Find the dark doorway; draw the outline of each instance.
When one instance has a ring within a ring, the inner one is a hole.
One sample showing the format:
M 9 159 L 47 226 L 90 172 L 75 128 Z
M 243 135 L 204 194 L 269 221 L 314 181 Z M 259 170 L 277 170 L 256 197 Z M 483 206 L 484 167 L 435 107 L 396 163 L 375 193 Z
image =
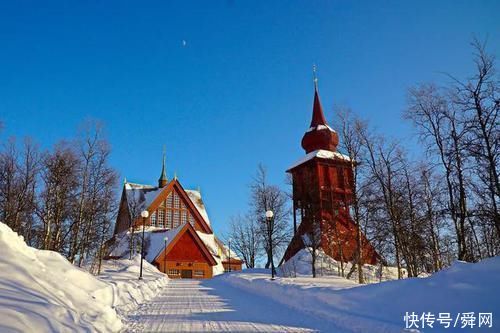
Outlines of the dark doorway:
M 181 270 L 181 278 L 192 278 L 192 270 Z

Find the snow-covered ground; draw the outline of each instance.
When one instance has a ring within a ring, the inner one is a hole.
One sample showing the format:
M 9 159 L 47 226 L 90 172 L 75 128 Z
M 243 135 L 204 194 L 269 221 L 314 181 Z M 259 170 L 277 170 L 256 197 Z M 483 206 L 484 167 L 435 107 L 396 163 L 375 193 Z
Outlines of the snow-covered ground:
M 454 331 L 459 332 L 480 331 L 497 332 L 500 324 L 495 324 L 496 316 L 500 315 L 500 299 L 498 292 L 500 281 L 500 257 L 494 257 L 476 264 L 457 262 L 451 267 L 426 278 L 413 278 L 362 285 L 337 276 L 328 276 L 315 279 L 311 277 L 301 276 L 294 278 L 279 277 L 271 282 L 268 270 L 258 269 L 226 274 L 216 278 L 244 291 L 270 298 L 277 302 L 331 323 L 338 328 L 335 332 L 401 332 L 408 326 L 404 319 L 406 312 L 420 316 L 424 313 L 430 313 L 438 319 L 439 313 L 449 313 L 452 319 L 451 326 L 445 329 L 435 318 L 431 332 L 445 332 Z M 490 328 L 485 325 L 478 327 L 480 313 L 492 313 L 494 327 Z M 462 328 L 462 315 L 474 311 L 475 326 Z M 427 332 L 429 329 L 417 330 L 423 326 L 420 321 L 412 326 L 413 332 Z
M 128 332 L 272 332 L 336 332 L 335 327 L 330 323 L 319 320 L 314 316 L 291 308 L 273 300 L 262 294 L 256 294 L 234 287 L 223 280 L 216 278 L 209 280 L 172 280 L 160 293 L 157 297 L 139 307 L 137 311 L 131 312 L 128 318 Z
M 411 332 L 494 332 L 498 331 L 497 319 L 500 309 L 498 290 L 500 283 L 500 257 L 490 258 L 476 264 L 457 262 L 451 267 L 428 277 L 389 281 L 359 286 L 355 281 L 336 276 L 334 265 L 330 273 L 314 279 L 304 274 L 309 272 L 306 265 L 298 265 L 303 261 L 308 262 L 303 252 L 294 266 L 294 277 L 280 276 L 271 282 L 268 270 L 259 269 L 223 274 L 209 280 L 169 280 L 153 266 L 144 261 L 144 280 L 138 281 L 139 258 L 104 261 L 101 276 L 96 277 L 73 265 L 56 252 L 37 250 L 26 246 L 22 238 L 0 222 L 0 332 L 48 332 L 187 331 L 304 332 L 312 331 L 333 332 L 410 332 L 404 319 L 406 313 L 415 315 Z M 483 327 L 478 327 L 480 313 L 492 313 L 491 327 L 483 322 Z M 462 328 L 465 313 L 473 313 L 475 326 Z M 451 327 L 446 329 L 437 319 L 441 313 L 450 315 Z M 425 318 L 426 324 L 433 321 L 434 329 L 422 329 L 420 316 L 425 313 L 434 316 Z
M 157 289 L 166 284 L 168 279 L 146 262 L 144 266 L 144 280 L 138 281 L 139 259 L 104 262 L 102 277 L 97 278 L 84 270 L 77 268 L 56 252 L 39 250 L 27 246 L 22 238 L 4 224 L 0 222 L 0 332 L 116 332 L 124 328 L 119 313 L 131 310 L 139 303 L 147 300 L 157 293 Z

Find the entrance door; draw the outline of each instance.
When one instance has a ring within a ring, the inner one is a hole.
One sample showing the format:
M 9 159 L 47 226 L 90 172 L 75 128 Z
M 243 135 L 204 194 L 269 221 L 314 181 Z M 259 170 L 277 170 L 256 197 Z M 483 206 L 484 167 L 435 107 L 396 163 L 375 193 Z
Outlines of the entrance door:
M 181 278 L 192 278 L 192 270 L 181 270 Z

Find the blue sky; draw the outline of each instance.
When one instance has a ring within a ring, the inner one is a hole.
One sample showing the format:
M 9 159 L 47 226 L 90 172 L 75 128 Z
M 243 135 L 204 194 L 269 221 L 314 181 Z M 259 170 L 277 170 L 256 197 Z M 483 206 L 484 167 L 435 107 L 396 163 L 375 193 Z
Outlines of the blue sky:
M 79 125 L 86 119 L 98 119 L 103 122 L 113 149 L 110 163 L 129 181 L 155 183 L 160 175 L 163 144 L 167 147 L 167 167 L 170 178 L 176 172 L 185 188 L 201 187 L 216 233 L 226 231 L 229 216 L 247 210 L 248 186 L 259 162 L 267 166 L 271 182 L 284 186 L 285 169 L 304 154 L 299 142 L 310 121 L 313 93 L 311 66 L 317 63 L 321 100 L 330 123 L 335 126 L 332 108 L 334 104 L 348 105 L 387 135 L 415 144 L 412 127 L 401 119 L 407 87 L 420 82 L 447 80 L 440 72 L 448 72 L 463 78 L 472 71 L 470 40 L 473 34 L 489 39 L 490 51 L 498 55 L 500 51 L 500 1 L 246 1 L 169 1 L 147 2 L 112 1 L 53 1 L 48 4 L 40 1 L 1 1 L 0 6 L 0 117 L 5 127 L 0 138 L 31 136 L 45 149 L 61 139 L 73 137 Z

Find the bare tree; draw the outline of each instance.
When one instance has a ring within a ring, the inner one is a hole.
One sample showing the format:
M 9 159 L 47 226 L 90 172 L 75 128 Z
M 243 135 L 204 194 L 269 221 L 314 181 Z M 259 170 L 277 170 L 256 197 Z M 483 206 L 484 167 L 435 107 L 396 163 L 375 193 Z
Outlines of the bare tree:
M 129 216 L 129 259 L 132 259 L 132 256 L 136 253 L 135 248 L 138 244 L 138 240 L 136 239 L 135 228 L 136 227 L 134 224 L 137 218 L 139 218 L 140 214 L 142 210 L 142 203 L 139 197 L 133 194 L 127 197 L 127 201 Z
M 472 254 L 467 242 L 466 220 L 468 216 L 464 164 L 465 155 L 464 136 L 466 132 L 463 121 L 458 120 L 456 110 L 450 110 L 450 106 L 446 99 L 434 85 L 423 85 L 419 87 L 410 89 L 409 96 L 409 105 L 405 116 L 417 126 L 422 141 L 427 143 L 427 150 L 429 154 L 437 153 L 439 163 L 444 172 L 448 194 L 448 208 L 449 215 L 454 225 L 458 248 L 458 259 L 463 260 L 472 260 Z
M 302 236 L 302 241 L 305 247 L 311 256 L 311 264 L 312 276 L 314 279 L 317 275 L 316 268 L 316 264 L 321 246 L 322 241 L 321 222 L 317 214 L 315 214 L 313 209 L 306 209 L 304 218 L 309 221 L 309 225 L 307 230 Z
M 65 235 L 68 235 L 69 219 L 74 207 L 74 201 L 77 188 L 77 170 L 78 160 L 76 154 L 65 142 L 57 144 L 54 148 L 54 152 L 45 154 L 43 158 L 42 167 L 42 189 L 38 199 L 38 203 L 37 214 L 41 222 L 42 230 L 40 248 L 61 252 L 65 249 L 66 241 Z
M 261 242 L 259 242 L 259 227 L 254 219 L 239 215 L 230 218 L 230 227 L 229 238 L 231 238 L 231 250 L 234 250 L 236 254 L 242 258 L 247 268 L 255 268 L 256 260 L 260 255 L 261 249 Z
M 432 271 L 436 272 L 443 268 L 442 247 L 440 234 L 441 230 L 446 230 L 448 229 L 445 223 L 443 211 L 443 199 L 442 182 L 433 172 L 432 168 L 428 164 L 423 164 L 418 167 L 418 175 L 422 187 L 420 205 L 423 208 L 422 213 L 423 215 L 422 222 L 428 226 L 428 233 L 431 245 L 430 252 L 432 257 L 433 265 Z
M 73 263 L 78 253 L 81 229 L 85 221 L 85 208 L 88 207 L 89 185 L 89 181 L 91 164 L 97 152 L 97 149 L 100 143 L 101 129 L 91 124 L 86 124 L 85 127 L 83 137 L 78 140 L 79 154 L 80 160 L 78 174 L 79 190 L 77 196 L 77 204 L 76 209 L 72 218 L 72 222 L 70 230 L 70 244 L 67 257 Z
M 395 259 L 398 271 L 398 279 L 402 279 L 401 260 L 401 245 L 400 232 L 401 228 L 400 224 L 401 220 L 400 212 L 398 209 L 398 194 L 395 181 L 396 175 L 401 167 L 399 156 L 399 147 L 396 143 L 385 144 L 383 138 L 370 136 L 366 130 L 360 133 L 363 143 L 368 152 L 367 162 L 370 167 L 373 177 L 380 187 L 384 209 L 387 215 L 387 218 L 390 223 L 393 240 Z
M 470 78 L 463 81 L 453 78 L 454 83 L 450 90 L 451 103 L 466 117 L 467 142 L 466 146 L 468 152 L 475 161 L 478 181 L 474 185 L 474 190 L 480 201 L 480 213 L 488 220 L 492 221 L 500 236 L 500 215 L 498 205 L 500 201 L 499 161 L 500 157 L 500 128 L 498 124 L 498 120 L 500 105 L 500 79 L 496 72 L 494 56 L 486 52 L 486 43 L 474 38 L 472 44 L 474 52 L 475 74 Z
M 355 260 L 357 268 L 359 283 L 364 283 L 363 268 L 363 242 L 361 221 L 362 217 L 361 207 L 359 198 L 363 195 L 363 187 L 360 180 L 361 174 L 358 161 L 363 160 L 363 143 L 361 133 L 365 130 L 366 124 L 352 114 L 351 110 L 347 108 L 340 108 L 337 112 L 337 117 L 340 121 L 341 144 L 343 149 L 349 157 L 351 162 L 351 167 L 353 174 L 351 213 L 352 219 L 356 225 L 357 229 L 356 238 L 357 254 Z
M 291 232 L 289 224 L 289 208 L 287 204 L 287 196 L 279 187 L 267 184 L 267 173 L 265 168 L 259 164 L 256 175 L 250 187 L 251 191 L 251 214 L 250 218 L 254 220 L 259 227 L 259 238 L 267 255 L 267 261 L 265 265 L 266 268 L 272 267 L 274 259 L 270 252 L 273 252 L 274 256 L 279 257 L 287 245 L 291 237 Z M 274 214 L 273 223 L 267 223 L 265 216 L 266 210 L 272 210 Z M 268 235 L 272 235 L 270 242 Z
M 39 162 L 40 158 L 37 146 L 29 139 L 25 139 L 22 151 L 17 148 L 15 139 L 11 138 L 7 143 L 4 149 L 0 154 L 0 208 L 1 220 L 8 225 L 15 231 L 24 236 L 29 245 L 34 241 L 34 219 L 35 207 L 36 185 L 37 178 L 39 171 Z
M 100 232 L 108 233 L 110 222 L 116 211 L 115 196 L 115 190 L 117 182 L 117 174 L 108 164 L 110 149 L 106 141 L 102 140 L 97 147 L 94 159 L 91 161 L 89 171 L 89 187 L 88 203 L 85 209 L 85 222 L 82 228 L 82 236 L 79 246 L 79 267 L 83 263 L 83 259 L 92 255 L 101 237 Z M 99 224 L 105 224 L 100 227 Z

